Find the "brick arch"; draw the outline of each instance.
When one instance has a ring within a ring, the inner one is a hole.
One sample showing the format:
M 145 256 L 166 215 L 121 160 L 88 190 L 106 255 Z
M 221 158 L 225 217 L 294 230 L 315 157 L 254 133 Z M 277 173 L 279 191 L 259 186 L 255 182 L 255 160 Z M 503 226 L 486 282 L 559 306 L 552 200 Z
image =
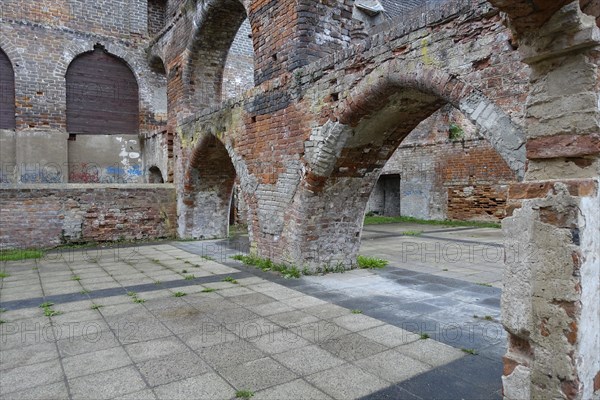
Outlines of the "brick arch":
M 394 147 L 391 151 L 395 150 L 394 143 L 398 144 L 419 123 L 445 104 L 450 104 L 460 111 L 477 126 L 482 134 L 506 162 L 519 179 L 523 179 L 526 165 L 525 136 L 523 130 L 501 108 L 470 84 L 440 69 L 430 67 L 420 64 L 407 66 L 397 61 L 392 61 L 376 69 L 359 83 L 338 106 L 337 117 L 341 124 L 351 126 L 356 131 L 366 120 L 383 111 L 384 116 L 391 98 L 409 105 L 411 100 L 417 105 L 413 111 L 401 109 L 396 118 L 390 116 L 390 125 L 401 123 L 385 144 Z
M 140 124 L 139 83 L 132 70 L 124 60 L 110 53 L 103 46 L 95 45 L 94 50 L 80 54 L 72 61 L 67 70 L 65 76 L 67 88 L 67 128 L 70 133 L 118 134 L 125 134 L 138 133 Z M 91 86 L 100 90 L 90 91 Z M 103 69 L 98 69 L 96 65 L 102 65 Z
M 184 96 L 191 111 L 220 103 L 222 95 L 223 72 L 230 47 L 241 25 L 248 15 L 246 2 L 238 0 L 212 0 L 214 1 L 199 2 L 192 24 L 195 28 L 191 35 L 187 44 L 182 76 L 184 85 Z
M 205 132 L 200 137 L 189 158 L 189 162 L 185 170 L 183 191 L 180 197 L 180 210 L 179 233 L 181 237 L 188 237 L 205 239 L 227 237 L 229 225 L 229 215 L 234 183 L 236 178 L 236 170 L 228 149 L 215 135 Z
M 131 53 L 121 46 L 108 42 L 109 43 L 101 42 L 107 52 L 121 59 L 127 65 L 134 75 L 139 87 L 139 92 L 140 100 L 143 104 L 148 105 L 152 104 L 151 94 L 153 90 L 146 78 L 146 74 L 149 68 L 145 59 L 138 59 Z M 65 77 L 69 66 L 77 57 L 85 53 L 92 51 L 98 40 L 90 40 L 86 42 L 80 41 L 71 41 L 63 50 L 61 56 L 56 63 L 53 75 L 58 76 Z
M 297 223 L 292 218 L 286 222 L 282 239 L 289 246 L 286 250 L 292 259 L 301 260 L 310 266 L 342 264 L 348 268 L 355 265 L 360 243 L 365 208 L 382 168 L 406 136 L 420 123 L 446 104 L 452 105 L 478 126 L 504 158 L 515 173 L 523 177 L 526 157 L 523 132 L 501 109 L 474 87 L 442 70 L 416 63 L 410 65 L 400 60 L 385 63 L 368 74 L 351 90 L 338 94 L 340 101 L 329 117 L 318 129 L 314 128 L 305 150 L 306 172 L 290 206 L 289 215 L 310 215 L 310 223 Z

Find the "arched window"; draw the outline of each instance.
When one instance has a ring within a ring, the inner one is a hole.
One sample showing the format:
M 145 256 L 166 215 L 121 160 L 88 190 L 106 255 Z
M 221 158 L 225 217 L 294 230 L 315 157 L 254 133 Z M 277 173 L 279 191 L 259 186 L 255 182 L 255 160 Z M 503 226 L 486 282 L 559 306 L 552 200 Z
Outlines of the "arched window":
M 154 166 L 153 166 L 149 168 L 148 184 L 149 183 L 157 184 L 164 183 L 164 179 L 163 178 L 162 173 L 158 167 Z
M 15 90 L 14 71 L 11 63 L 7 55 L 0 49 L 0 129 L 15 129 Z
M 139 126 L 139 108 L 138 85 L 134 75 L 124 61 L 110 54 L 100 45 L 96 45 L 93 51 L 77 57 L 68 68 L 66 76 L 67 88 L 67 129 L 70 134 L 137 134 Z

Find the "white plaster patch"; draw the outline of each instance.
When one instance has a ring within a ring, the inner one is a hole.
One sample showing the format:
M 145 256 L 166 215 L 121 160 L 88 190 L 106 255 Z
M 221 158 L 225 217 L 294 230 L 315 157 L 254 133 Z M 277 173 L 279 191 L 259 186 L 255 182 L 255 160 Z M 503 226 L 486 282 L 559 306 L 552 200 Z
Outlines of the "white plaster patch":
M 578 341 L 579 347 L 577 361 L 581 381 L 584 383 L 582 397 L 583 399 L 593 398 L 593 380 L 600 367 L 600 253 L 597 249 L 600 249 L 600 217 L 598 210 L 600 203 L 600 195 L 595 197 L 582 198 L 580 205 L 583 220 L 580 224 L 581 228 L 581 250 L 585 255 L 585 259 L 580 268 L 582 288 L 581 298 L 582 304 Z
M 504 376 L 502 377 L 504 392 L 504 398 L 508 400 L 522 400 L 530 398 L 530 369 L 520 365 L 515 368 L 515 370 L 508 376 Z

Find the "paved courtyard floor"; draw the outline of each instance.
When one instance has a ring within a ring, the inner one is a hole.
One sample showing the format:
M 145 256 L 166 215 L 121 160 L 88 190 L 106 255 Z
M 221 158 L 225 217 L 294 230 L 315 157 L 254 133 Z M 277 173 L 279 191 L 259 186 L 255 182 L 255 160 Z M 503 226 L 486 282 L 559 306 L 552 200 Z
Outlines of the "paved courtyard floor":
M 246 267 L 229 257 L 246 250 L 244 237 L 221 241 L 179 242 L 96 250 L 64 250 L 52 253 L 37 261 L 4 262 L 0 268 L 7 276 L 0 280 L 0 347 L 0 399 L 232 399 L 246 391 L 256 399 L 500 399 L 501 358 L 507 340 L 499 322 L 501 264 L 487 255 L 460 259 L 448 249 L 481 246 L 497 249 L 500 239 L 498 230 L 397 225 L 375 225 L 365 229 L 362 253 L 391 260 L 389 266 L 381 270 L 355 270 L 340 274 L 284 279 L 275 274 Z M 406 231 L 422 231 L 419 236 L 403 236 Z M 436 242 L 443 253 L 435 263 Z M 429 250 L 424 254 L 419 253 L 424 245 Z

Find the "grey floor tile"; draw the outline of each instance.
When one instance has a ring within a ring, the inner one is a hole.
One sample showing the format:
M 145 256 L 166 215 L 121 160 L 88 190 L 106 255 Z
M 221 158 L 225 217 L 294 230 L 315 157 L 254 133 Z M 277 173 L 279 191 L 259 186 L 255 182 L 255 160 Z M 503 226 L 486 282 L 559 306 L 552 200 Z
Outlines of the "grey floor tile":
M 187 352 L 189 350 L 181 340 L 175 336 L 171 336 L 163 338 L 126 345 L 125 348 L 134 362 L 138 363 L 144 361 L 155 358 L 171 354 Z
M 359 335 L 355 333 L 352 333 L 327 341 L 321 344 L 321 347 L 338 357 L 350 361 L 354 361 L 362 359 L 384 351 L 388 349 L 387 347 L 383 345 Z
M 98 373 L 68 380 L 73 399 L 109 399 L 131 393 L 140 391 L 146 388 L 146 385 L 137 371 L 131 366 Z
M 210 368 L 202 359 L 192 352 L 171 354 L 137 364 L 139 370 L 151 387 L 157 386 L 191 377 L 209 372 Z
M 320 319 L 332 319 L 344 315 L 349 314 L 350 310 L 346 308 L 330 303 L 308 307 L 302 310 L 307 313 L 315 316 Z
M 355 364 L 364 370 L 385 380 L 391 383 L 397 383 L 432 369 L 432 367 L 393 350 L 389 350 L 358 361 Z
M 34 318 L 43 316 L 43 312 L 40 308 L 36 306 L 36 307 L 22 309 L 16 310 L 9 310 L 2 313 L 2 319 L 12 323 L 25 319 Z
M 68 399 L 68 393 L 64 381 L 60 381 L 52 384 L 46 384 L 28 389 L 8 394 L 2 393 L 2 399 L 7 400 L 37 400 L 60 399 Z
M 93 374 L 126 366 L 132 363 L 126 352 L 120 347 L 113 347 L 115 348 L 106 349 L 64 358 L 62 361 L 66 376 L 70 379 L 85 375 Z
M 263 358 L 242 364 L 233 365 L 218 371 L 229 382 L 238 390 L 245 390 L 256 391 L 276 385 L 294 380 L 298 377 L 292 372 L 279 363 L 270 358 Z
M 332 397 L 339 400 L 356 399 L 387 387 L 389 383 L 350 364 L 345 364 L 334 368 L 311 375 L 305 378 L 308 382 Z
M 204 400 L 224 400 L 233 398 L 236 392 L 231 385 L 230 385 L 218 375 L 214 373 L 209 373 L 202 375 L 193 377 L 157 387 L 154 390 L 158 398 L 162 400 L 187 400 L 191 399 Z
M 352 332 L 356 332 L 379 326 L 384 324 L 384 322 L 368 316 L 360 314 L 349 314 L 347 315 L 341 316 L 333 319 L 332 322 Z
M 144 390 L 128 394 L 114 398 L 113 400 L 156 400 L 157 398 L 156 396 L 151 389 L 147 389 L 145 390 Z
M 220 312 L 216 310 L 211 313 L 211 317 L 215 322 L 223 324 L 230 324 L 241 323 L 245 321 L 260 319 L 260 316 L 244 308 L 239 307 L 237 308 L 230 308 L 220 311 Z
M 58 340 L 57 343 L 59 351 L 62 357 L 67 357 L 90 352 L 116 347 L 120 345 L 115 336 L 110 330 L 93 327 L 91 324 L 87 324 L 83 329 L 85 332 L 80 335 L 68 337 Z
M 389 347 L 394 347 L 410 343 L 420 339 L 419 335 L 413 333 L 394 326 L 386 324 L 359 332 L 360 335 L 379 343 Z
M 460 350 L 436 341 L 431 339 L 417 341 L 394 348 L 399 352 L 408 356 L 414 359 L 435 367 L 443 365 L 456 360 L 466 355 Z
M 293 311 L 268 316 L 268 319 L 284 327 L 300 326 L 309 323 L 318 321 L 318 318 L 312 315 L 299 310 Z
M 200 347 L 197 351 L 201 358 L 214 368 L 219 369 L 232 365 L 237 365 L 264 357 L 266 355 L 254 345 L 244 340 L 239 340 L 219 344 L 208 347 Z
M 10 369 L 57 359 L 59 355 L 54 342 L 41 342 L 41 343 L 29 346 L 12 348 L 13 349 L 4 349 L 0 350 L 0 370 Z
M 246 307 L 256 314 L 263 316 L 267 316 L 287 312 L 294 311 L 294 308 L 284 303 L 277 301 L 271 301 L 271 302 L 263 304 Z
M 313 343 L 319 344 L 330 341 L 350 333 L 351 332 L 330 321 L 326 320 L 319 320 L 319 321 L 308 323 L 297 327 L 285 328 L 297 334 L 307 340 Z
M 34 387 L 58 382 L 63 380 L 63 374 L 58 359 L 41 363 L 29 365 L 12 369 L 4 370 L 0 373 L 0 393 L 3 396 L 8 393 L 20 391 Z
M 294 297 L 286 299 L 280 300 L 284 303 L 298 309 L 303 309 L 316 306 L 328 304 L 326 302 L 315 297 L 311 296 L 297 296 L 299 297 Z
M 315 345 L 307 346 L 306 347 L 298 348 L 282 353 L 274 355 L 273 357 L 282 364 L 294 372 L 301 376 L 308 375 L 343 364 L 345 361 L 337 357 L 325 350 Z
M 254 306 L 262 305 L 273 302 L 273 298 L 272 298 L 260 293 L 252 292 L 253 293 L 230 297 L 229 300 L 237 304 L 247 308 Z
M 172 332 L 167 329 L 158 319 L 152 318 L 143 319 L 131 318 L 132 319 L 126 318 L 113 323 L 111 327 L 114 331 L 119 341 L 123 344 L 129 344 L 167 337 L 172 335 Z
M 209 325 L 207 324 L 194 331 L 187 332 L 179 335 L 180 338 L 189 346 L 194 350 L 205 347 L 208 347 L 220 344 L 224 344 L 229 342 L 242 340 L 236 335 L 233 332 L 218 324 Z
M 272 387 L 258 392 L 253 396 L 253 400 L 296 400 L 300 399 L 305 400 L 330 400 L 330 397 L 301 379 L 297 379 L 297 380 Z
M 310 344 L 309 342 L 293 332 L 293 330 L 284 329 L 271 332 L 257 337 L 246 339 L 267 354 L 273 354 L 285 352 L 295 348 L 305 347 Z

